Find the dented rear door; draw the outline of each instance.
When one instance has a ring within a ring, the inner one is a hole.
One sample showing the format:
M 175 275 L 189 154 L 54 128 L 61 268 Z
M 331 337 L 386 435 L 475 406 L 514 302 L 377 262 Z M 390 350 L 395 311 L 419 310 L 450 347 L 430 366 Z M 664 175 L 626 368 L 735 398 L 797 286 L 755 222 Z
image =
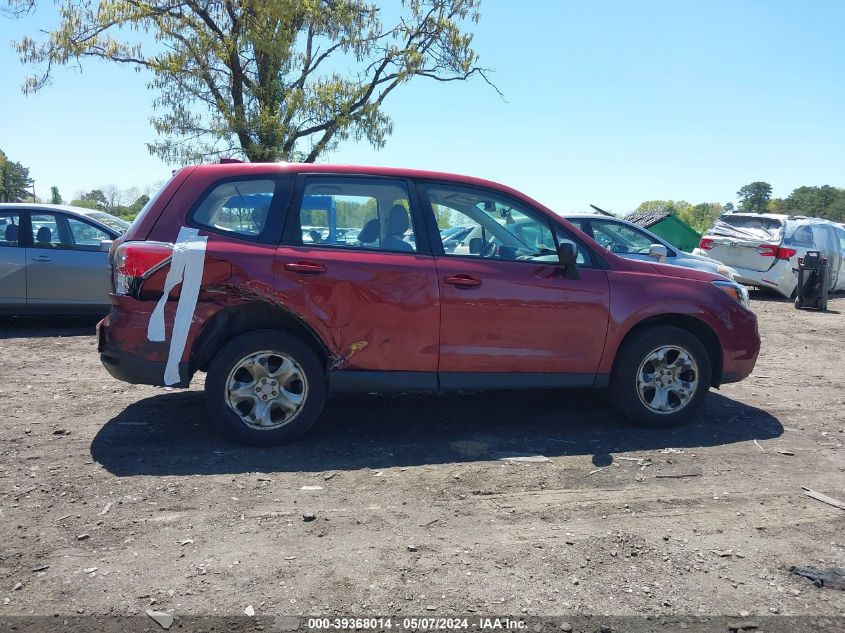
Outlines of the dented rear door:
M 439 307 L 437 276 L 432 256 L 418 248 L 415 237 L 420 233 L 415 208 L 412 212 L 407 182 L 399 179 L 346 176 L 302 176 L 287 216 L 284 241 L 275 253 L 274 274 L 277 296 L 303 318 L 322 339 L 330 354 L 330 370 L 347 370 L 425 372 L 435 376 L 438 359 Z M 345 239 L 348 233 L 368 240 Z M 355 231 L 337 231 L 338 227 Z

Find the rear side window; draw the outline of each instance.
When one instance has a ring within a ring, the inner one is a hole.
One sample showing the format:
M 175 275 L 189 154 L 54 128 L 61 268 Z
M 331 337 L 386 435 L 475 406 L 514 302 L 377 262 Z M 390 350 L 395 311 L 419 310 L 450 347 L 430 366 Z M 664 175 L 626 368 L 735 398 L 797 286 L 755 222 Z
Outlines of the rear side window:
M 809 224 L 795 226 L 792 233 L 787 235 L 785 241 L 786 245 L 793 245 L 812 248 L 814 245 L 814 238 L 812 229 Z
M 191 217 L 195 223 L 218 233 L 231 234 L 255 239 L 263 234 L 268 224 L 271 206 L 276 189 L 276 183 L 269 179 L 249 179 L 223 182 L 214 187 L 204 198 Z
M 18 211 L 0 211 L 0 248 L 5 247 L 14 247 L 19 246 L 20 236 L 20 216 Z
M 363 178 L 308 177 L 298 211 L 292 218 L 298 220 L 299 228 L 291 231 L 292 241 L 308 246 L 336 248 L 365 249 L 412 253 L 417 251 L 416 236 L 411 215 L 408 190 L 405 182 L 400 180 Z

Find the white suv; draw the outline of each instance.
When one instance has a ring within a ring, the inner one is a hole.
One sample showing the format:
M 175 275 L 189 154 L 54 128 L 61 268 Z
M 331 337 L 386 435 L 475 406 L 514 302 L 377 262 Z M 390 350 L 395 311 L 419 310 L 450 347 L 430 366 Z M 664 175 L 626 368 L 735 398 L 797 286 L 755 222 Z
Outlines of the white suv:
M 694 253 L 706 256 L 730 266 L 736 270 L 735 279 L 743 284 L 772 289 L 785 297 L 791 297 L 796 288 L 798 261 L 809 250 L 818 250 L 828 258 L 830 273 L 829 291 L 845 290 L 845 231 L 834 223 L 823 219 L 774 214 L 732 213 L 722 215 L 703 238 Z

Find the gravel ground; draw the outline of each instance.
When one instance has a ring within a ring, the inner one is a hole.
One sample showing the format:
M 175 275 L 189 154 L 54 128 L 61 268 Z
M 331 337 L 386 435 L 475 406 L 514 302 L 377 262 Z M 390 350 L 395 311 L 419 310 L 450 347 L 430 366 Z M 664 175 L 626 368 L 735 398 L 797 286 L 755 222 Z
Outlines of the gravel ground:
M 0 400 L 4 414 L 0 434 L 0 615 L 135 615 L 154 608 L 181 617 L 243 614 L 250 605 L 257 617 L 284 614 L 509 614 L 513 616 L 598 613 L 620 615 L 845 615 L 845 592 L 819 588 L 789 573 L 790 565 L 845 566 L 845 512 L 803 495 L 801 485 L 845 501 L 845 298 L 831 299 L 829 312 L 796 311 L 790 303 L 755 295 L 764 347 L 752 378 L 713 392 L 693 422 L 673 430 L 645 430 L 627 426 L 607 407 L 602 393 L 508 392 L 458 395 L 342 396 L 331 400 L 319 425 L 307 438 L 289 447 L 261 450 L 230 445 L 206 430 L 201 378 L 187 391 L 128 385 L 111 379 L 98 363 L 92 321 L 7 320 L 0 323 Z M 543 461 L 508 461 L 506 457 L 544 455 Z

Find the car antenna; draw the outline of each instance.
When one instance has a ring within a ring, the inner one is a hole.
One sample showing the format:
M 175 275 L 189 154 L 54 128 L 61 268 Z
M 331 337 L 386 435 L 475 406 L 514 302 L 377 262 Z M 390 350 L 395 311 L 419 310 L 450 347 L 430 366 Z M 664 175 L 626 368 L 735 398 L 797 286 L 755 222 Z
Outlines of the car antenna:
M 614 214 L 611 213 L 604 210 L 593 204 L 588 205 L 599 213 L 606 216 L 614 217 Z

